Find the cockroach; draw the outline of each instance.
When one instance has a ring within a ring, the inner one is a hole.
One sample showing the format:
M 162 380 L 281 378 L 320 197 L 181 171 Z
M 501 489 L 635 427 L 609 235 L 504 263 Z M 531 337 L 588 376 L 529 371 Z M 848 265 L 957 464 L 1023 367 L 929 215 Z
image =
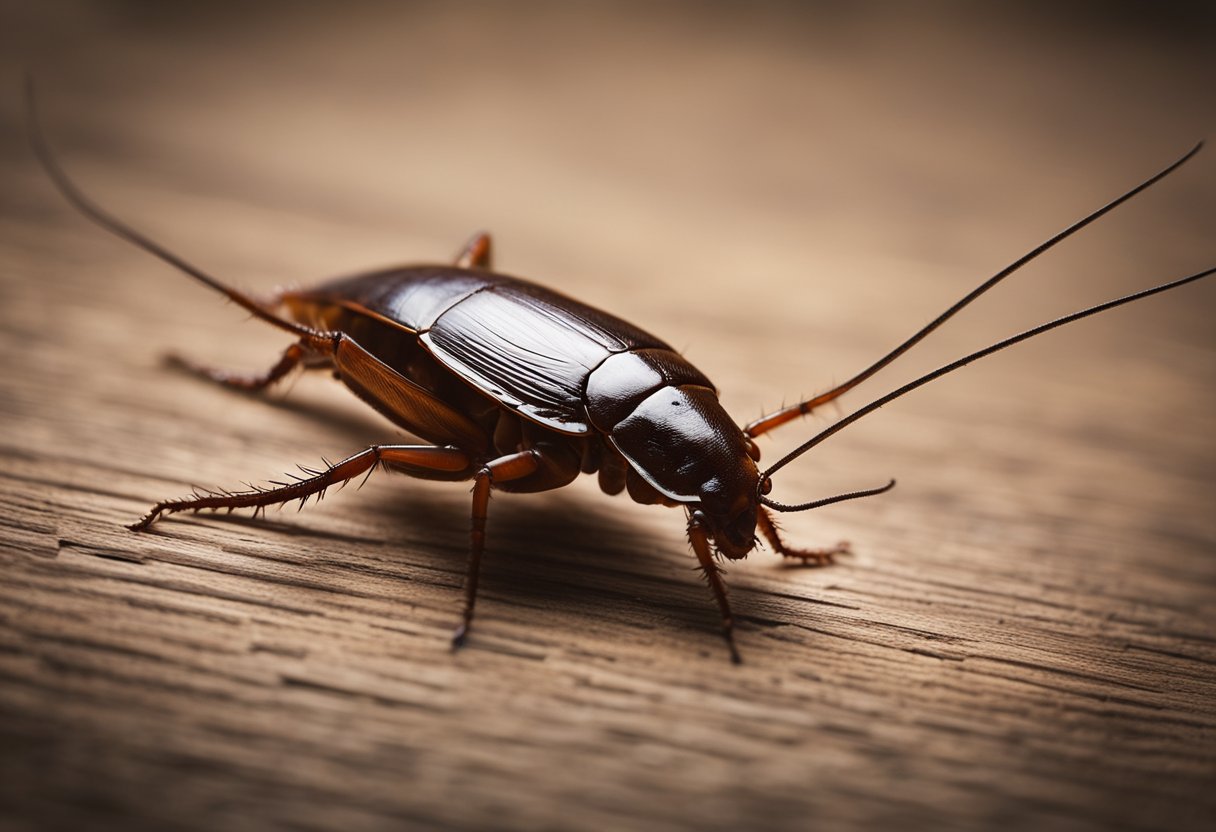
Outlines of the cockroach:
M 491 491 L 540 492 L 565 486 L 581 474 L 597 474 L 600 488 L 610 496 L 625 491 L 635 502 L 684 508 L 690 545 L 721 612 L 723 633 L 732 661 L 739 662 L 729 601 L 718 560 L 745 558 L 764 537 L 778 555 L 812 565 L 829 564 L 844 548 L 800 549 L 786 544 L 773 521 L 773 512 L 797 512 L 884 493 L 896 483 L 795 504 L 781 503 L 769 497 L 775 473 L 842 429 L 900 397 L 974 361 L 1071 322 L 1199 280 L 1216 272 L 1213 268 L 1063 316 L 958 359 L 897 388 L 836 421 L 762 471 L 756 438 L 832 402 L 894 361 L 963 308 L 1029 262 L 1177 169 L 1199 151 L 1202 142 L 1163 170 L 1057 234 L 988 279 L 886 355 L 839 386 L 739 427 L 726 412 L 710 379 L 663 340 L 622 319 L 540 285 L 491 271 L 491 237 L 475 234 L 451 265 L 412 265 L 359 274 L 259 300 L 200 270 L 104 211 L 73 184 L 53 156 L 39 128 L 31 92 L 27 97 L 32 144 L 42 165 L 63 196 L 87 218 L 221 294 L 257 318 L 290 334 L 295 340 L 265 373 L 246 376 L 191 363 L 192 371 L 225 386 L 251 392 L 265 390 L 299 369 L 326 369 L 371 407 L 426 444 L 377 444 L 291 482 L 239 492 L 210 492 L 158 503 L 130 529 L 142 532 L 164 515 L 187 510 L 251 508 L 255 515 L 269 506 L 322 496 L 328 488 L 384 468 L 427 480 L 473 481 L 470 544 L 462 618 L 452 637 L 453 649 L 465 643 L 473 620 Z

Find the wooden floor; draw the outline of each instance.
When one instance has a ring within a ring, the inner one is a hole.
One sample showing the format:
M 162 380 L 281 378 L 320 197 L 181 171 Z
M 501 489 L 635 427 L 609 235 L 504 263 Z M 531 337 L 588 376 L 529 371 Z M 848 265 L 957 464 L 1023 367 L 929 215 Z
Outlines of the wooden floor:
M 795 501 L 900 480 L 887 496 L 787 518 L 789 536 L 807 546 L 851 540 L 854 554 L 828 570 L 785 568 L 763 549 L 728 571 L 745 664 L 731 666 L 676 512 L 602 496 L 590 481 L 547 495 L 495 497 L 476 629 L 466 650 L 447 650 L 462 602 L 469 489 L 379 474 L 297 514 L 175 517 L 140 535 L 123 529 L 155 500 L 202 487 L 239 487 L 400 435 L 327 377 L 305 377 L 264 401 L 223 391 L 166 367 L 168 351 L 244 370 L 268 367 L 286 340 L 71 212 L 24 149 L 18 91 L 22 66 L 36 72 L 47 128 L 69 169 L 96 199 L 201 266 L 255 291 L 401 261 L 445 261 L 477 227 L 495 231 L 499 266 L 607 307 L 670 340 L 716 381 L 740 421 L 846 378 L 1011 259 L 1216 131 L 1210 20 L 1182 5 L 1152 20 L 1030 10 L 1019 20 L 946 5 L 797 14 L 784 4 L 737 16 L 720 6 L 369 8 L 325 14 L 296 9 L 154 12 L 135 3 L 4 6 L 0 151 L 0 415 L 0 828 L 222 829 L 1211 829 L 1216 813 L 1216 284 L 1192 287 L 1022 346 L 883 409 L 777 477 L 775 497 Z M 842 404 L 842 413 L 963 352 L 1069 310 L 1215 263 L 1216 151 L 1210 149 L 1172 178 L 1024 272 Z M 831 420 L 830 412 L 763 443 L 769 460 Z

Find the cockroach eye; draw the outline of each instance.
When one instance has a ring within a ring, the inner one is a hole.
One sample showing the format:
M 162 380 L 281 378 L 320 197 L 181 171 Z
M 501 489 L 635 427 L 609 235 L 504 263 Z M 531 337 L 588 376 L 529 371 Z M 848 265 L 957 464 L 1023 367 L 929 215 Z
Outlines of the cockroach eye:
M 756 443 L 749 438 L 745 437 L 747 452 L 749 457 L 755 462 L 759 462 L 761 455 L 760 449 Z

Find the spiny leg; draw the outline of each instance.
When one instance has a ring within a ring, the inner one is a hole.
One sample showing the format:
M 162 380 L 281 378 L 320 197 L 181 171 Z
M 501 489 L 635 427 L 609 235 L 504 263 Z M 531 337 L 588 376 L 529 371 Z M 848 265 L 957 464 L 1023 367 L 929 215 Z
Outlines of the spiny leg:
M 260 391 L 281 380 L 304 361 L 307 354 L 305 347 L 300 343 L 290 345 L 277 363 L 263 373 L 246 374 L 238 373 L 197 363 L 177 355 L 171 355 L 166 358 L 170 364 L 194 374 L 231 388 L 252 392 Z
M 330 367 L 340 354 L 344 345 L 357 347 L 349 337 L 335 331 L 305 330 L 300 340 L 286 349 L 278 362 L 264 373 L 242 374 L 200 364 L 176 355 L 167 356 L 170 363 L 194 374 L 235 389 L 253 392 L 262 390 L 281 380 L 300 365 L 310 368 Z
M 733 633 L 733 617 L 728 600 L 726 586 L 722 578 L 720 569 L 713 557 L 706 530 L 706 521 L 700 510 L 691 512 L 688 529 L 688 535 L 703 572 L 719 606 L 723 620 L 723 634 L 727 643 L 732 663 L 741 664 L 742 660 L 735 644 Z
M 449 472 L 456 478 L 472 466 L 473 461 L 466 453 L 454 447 L 407 445 L 374 445 L 322 471 L 301 468 L 309 476 L 292 483 L 276 483 L 277 487 L 233 493 L 223 492 L 157 503 L 141 520 L 127 527 L 134 531 L 145 530 L 162 515 L 185 511 L 254 508 L 255 515 L 269 506 L 299 499 L 302 505 L 310 496 L 323 494 L 326 489 L 365 473 L 369 475 L 377 465 L 387 463 L 408 473 L 411 468 L 432 472 Z
M 808 415 L 815 409 L 834 400 L 858 384 L 862 379 L 858 378 L 849 381 L 811 399 L 792 405 L 784 407 L 772 413 L 761 417 L 745 426 L 744 431 L 749 438 L 757 437 L 800 417 Z
M 761 507 L 758 516 L 758 525 L 761 532 L 771 545 L 776 553 L 784 558 L 800 559 L 804 565 L 813 566 L 826 566 L 834 563 L 835 556 L 850 553 L 849 543 L 842 541 L 834 547 L 822 549 L 797 549 L 789 547 L 781 539 L 778 528 L 770 512 L 765 508 Z
M 495 482 L 504 482 L 525 477 L 537 471 L 540 466 L 540 453 L 534 450 L 524 451 L 501 457 L 488 463 L 476 474 L 473 492 L 471 517 L 470 550 L 465 589 L 465 603 L 462 620 L 452 636 L 452 650 L 458 649 L 466 641 L 473 617 L 479 579 L 481 559 L 484 550 L 486 525 L 490 492 Z
M 465 244 L 455 261 L 455 265 L 461 268 L 474 268 L 489 269 L 491 265 L 491 252 L 492 246 L 490 234 L 483 232 L 478 232 Z

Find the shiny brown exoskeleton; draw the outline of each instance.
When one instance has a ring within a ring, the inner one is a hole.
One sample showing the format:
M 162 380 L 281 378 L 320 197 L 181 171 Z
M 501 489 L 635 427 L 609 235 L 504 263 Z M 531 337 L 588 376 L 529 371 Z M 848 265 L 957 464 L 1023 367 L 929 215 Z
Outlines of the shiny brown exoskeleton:
M 427 444 L 374 445 L 295 482 L 247 492 L 212 493 L 159 503 L 131 529 L 144 530 L 162 515 L 185 510 L 254 508 L 320 496 L 326 489 L 382 467 L 425 479 L 473 481 L 471 540 L 463 618 L 452 641 L 462 645 L 472 621 L 491 489 L 533 493 L 563 487 L 582 473 L 595 475 L 606 494 L 625 492 L 638 503 L 684 507 L 688 518 L 687 534 L 722 613 L 724 634 L 733 660 L 738 661 L 728 596 L 715 555 L 738 560 L 755 548 L 758 529 L 779 555 L 821 565 L 844 549 L 798 550 L 783 543 L 770 512 L 803 510 L 887 491 L 893 484 L 792 506 L 768 499 L 772 474 L 834 433 L 890 401 L 976 359 L 1069 322 L 1208 276 L 1214 268 L 1058 319 L 964 357 L 899 388 L 836 422 L 761 473 L 755 437 L 828 403 L 876 373 L 989 288 L 1033 258 L 1174 170 L 1198 151 L 1198 146 L 1166 169 L 1054 237 L 985 282 L 874 365 L 827 392 L 740 427 L 724 412 L 710 379 L 660 339 L 623 320 L 536 284 L 490 272 L 490 238 L 477 234 L 450 266 L 412 266 L 363 274 L 259 300 L 224 285 L 108 215 L 79 192 L 55 162 L 37 130 L 30 97 L 30 120 L 36 153 L 59 189 L 78 209 L 105 228 L 171 264 L 297 339 L 270 370 L 258 376 L 243 376 L 193 364 L 189 368 L 227 386 L 253 391 L 275 384 L 297 368 L 327 369 L 374 409 Z

